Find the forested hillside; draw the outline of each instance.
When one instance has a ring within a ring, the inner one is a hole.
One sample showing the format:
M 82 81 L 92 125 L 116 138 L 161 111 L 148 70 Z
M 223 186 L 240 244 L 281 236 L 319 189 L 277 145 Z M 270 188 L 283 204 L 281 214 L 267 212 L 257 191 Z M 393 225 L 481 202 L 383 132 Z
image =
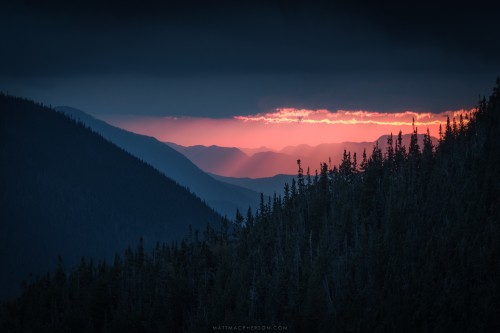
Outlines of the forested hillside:
M 236 213 L 234 230 L 207 228 L 189 235 L 180 243 L 160 245 L 146 253 L 141 245 L 109 263 L 82 263 L 78 269 L 67 272 L 62 264 L 54 273 L 26 286 L 22 297 L 4 305 L 0 318 L 2 331 L 25 332 L 37 331 L 44 332 L 193 332 L 214 331 L 221 327 L 263 326 L 294 332 L 500 332 L 500 241 L 500 126 L 500 81 L 490 99 L 480 101 L 476 112 L 448 121 L 436 148 L 427 133 L 422 148 L 418 144 L 416 127 L 409 147 L 402 145 L 400 137 L 389 137 L 385 151 L 376 146 L 364 156 L 351 156 L 347 151 L 340 164 L 330 169 L 326 162 L 316 174 L 304 175 L 300 163 L 297 179 L 285 187 L 284 196 L 262 202 L 257 212 Z
M 56 267 L 57 255 L 62 256 L 68 265 L 77 264 L 83 255 L 96 259 L 113 258 L 115 252 L 124 250 L 130 244 L 135 244 L 142 236 L 147 247 L 152 248 L 156 241 L 165 242 L 181 238 L 188 231 L 188 227 L 203 228 L 208 223 L 220 224 L 220 216 L 188 191 L 149 166 L 107 141 L 84 126 L 51 109 L 26 100 L 1 94 L 0 99 L 0 264 L 0 298 L 20 291 L 20 281 L 31 273 L 36 276 Z

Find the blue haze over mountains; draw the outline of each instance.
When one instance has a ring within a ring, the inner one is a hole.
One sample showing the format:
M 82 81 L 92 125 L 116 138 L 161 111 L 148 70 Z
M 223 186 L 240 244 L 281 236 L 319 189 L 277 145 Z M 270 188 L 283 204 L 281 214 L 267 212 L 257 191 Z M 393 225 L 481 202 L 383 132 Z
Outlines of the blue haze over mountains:
M 57 107 L 56 110 L 82 122 L 87 126 L 118 146 L 152 166 L 181 185 L 188 188 L 221 214 L 233 218 L 237 208 L 242 212 L 247 210 L 249 206 L 256 208 L 260 198 L 260 193 L 238 186 L 216 180 L 201 170 L 187 158 L 175 150 L 151 137 L 137 134 L 112 126 L 77 109 L 69 107 Z

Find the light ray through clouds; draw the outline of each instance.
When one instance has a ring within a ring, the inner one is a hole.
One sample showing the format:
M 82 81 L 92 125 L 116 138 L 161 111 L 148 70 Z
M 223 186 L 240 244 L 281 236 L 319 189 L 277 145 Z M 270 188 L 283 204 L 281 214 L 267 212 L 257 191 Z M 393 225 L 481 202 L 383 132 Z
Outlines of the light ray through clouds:
M 173 142 L 184 146 L 201 145 L 215 145 L 229 147 L 254 148 L 265 146 L 274 150 L 278 150 L 286 146 L 304 144 L 314 146 L 319 144 L 349 141 L 353 142 L 374 141 L 383 135 L 391 133 L 396 134 L 401 130 L 404 134 L 412 132 L 414 124 L 417 128 L 419 133 L 424 133 L 428 128 L 432 136 L 438 137 L 440 124 L 444 127 L 448 116 L 452 121 L 473 112 L 475 109 L 463 109 L 438 113 L 418 113 L 411 111 L 396 113 L 373 112 L 361 110 L 338 110 L 334 112 L 323 109 L 317 110 L 286 108 L 279 108 L 272 112 L 222 119 L 183 117 L 145 117 L 141 116 L 133 117 L 108 116 L 102 118 L 114 125 L 136 133 L 152 136 L 163 142 Z

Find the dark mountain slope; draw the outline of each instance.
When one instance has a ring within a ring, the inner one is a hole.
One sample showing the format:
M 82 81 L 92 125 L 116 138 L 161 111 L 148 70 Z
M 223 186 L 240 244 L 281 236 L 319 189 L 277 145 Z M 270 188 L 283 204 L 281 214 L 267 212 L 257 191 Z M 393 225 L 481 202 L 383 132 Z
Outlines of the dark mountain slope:
M 23 99 L 0 95 L 0 219 L 0 266 L 3 273 L 0 282 L 0 296 L 5 297 L 29 272 L 40 273 L 50 268 L 59 254 L 68 263 L 75 263 L 82 255 L 95 258 L 111 257 L 117 251 L 122 251 L 128 244 L 135 243 L 142 236 L 147 246 L 157 241 L 169 241 L 183 237 L 190 224 L 197 228 L 204 228 L 208 222 L 219 223 L 220 217 L 198 198 L 153 168 L 117 147 L 84 126 L 53 110 Z
M 220 213 L 232 217 L 237 209 L 246 210 L 249 205 L 256 207 L 259 201 L 259 193 L 240 187 L 215 180 L 200 169 L 182 154 L 154 138 L 129 132 L 110 125 L 103 121 L 96 119 L 82 111 L 69 107 L 58 107 L 57 110 L 83 123 L 104 137 L 128 152 L 148 163 L 167 176 L 182 185 L 187 187 Z

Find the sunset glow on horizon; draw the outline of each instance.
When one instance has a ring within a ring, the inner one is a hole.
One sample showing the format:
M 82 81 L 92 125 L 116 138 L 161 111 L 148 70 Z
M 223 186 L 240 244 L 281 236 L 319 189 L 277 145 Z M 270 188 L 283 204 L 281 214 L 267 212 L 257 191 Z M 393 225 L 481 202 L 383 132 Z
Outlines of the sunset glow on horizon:
M 333 112 L 325 109 L 316 110 L 289 108 L 277 108 L 273 112 L 227 118 L 163 117 L 141 116 L 107 116 L 101 118 L 111 124 L 136 133 L 156 137 L 159 141 L 170 142 L 185 146 L 202 145 L 208 146 L 213 145 L 226 147 L 257 148 L 264 146 L 276 150 L 289 146 L 304 144 L 312 146 L 324 143 L 350 142 L 373 142 L 383 135 L 392 133 L 396 135 L 401 130 L 404 134 L 412 132 L 413 124 L 417 127 L 419 133 L 424 133 L 429 129 L 431 136 L 439 137 L 439 125 L 445 126 L 447 117 L 452 121 L 462 115 L 470 114 L 474 109 L 467 110 L 463 109 L 438 113 L 419 113 L 411 111 L 396 113 L 373 112 L 361 110 L 338 110 Z

